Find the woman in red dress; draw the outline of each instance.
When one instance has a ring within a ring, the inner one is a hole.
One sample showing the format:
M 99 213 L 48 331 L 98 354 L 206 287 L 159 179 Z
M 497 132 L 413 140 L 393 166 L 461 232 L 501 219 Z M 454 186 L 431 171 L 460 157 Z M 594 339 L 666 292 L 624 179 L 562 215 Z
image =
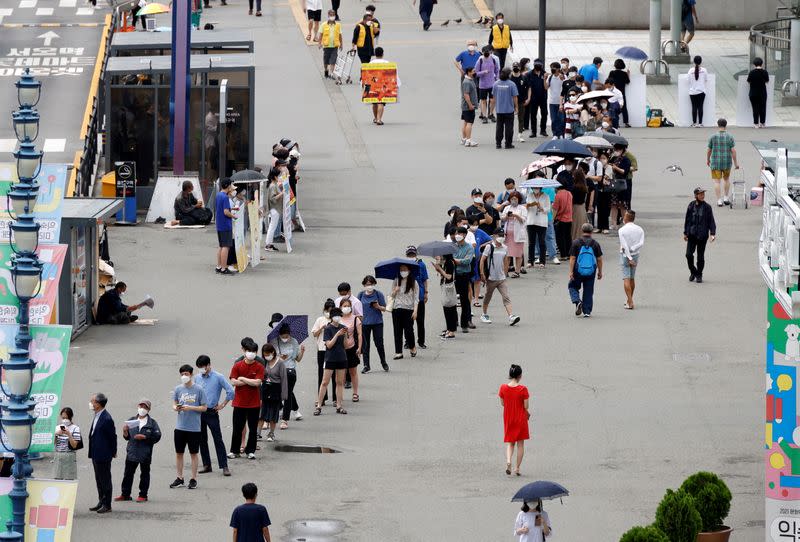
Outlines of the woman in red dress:
M 515 474 L 520 477 L 520 467 L 524 454 L 524 441 L 530 439 L 528 423 L 530 417 L 529 408 L 529 393 L 527 388 L 520 384 L 523 369 L 518 365 L 512 364 L 509 371 L 510 381 L 506 384 L 501 385 L 498 396 L 504 409 L 504 441 L 506 445 L 506 474 L 511 475 L 512 458 L 515 446 L 517 450 L 516 467 Z

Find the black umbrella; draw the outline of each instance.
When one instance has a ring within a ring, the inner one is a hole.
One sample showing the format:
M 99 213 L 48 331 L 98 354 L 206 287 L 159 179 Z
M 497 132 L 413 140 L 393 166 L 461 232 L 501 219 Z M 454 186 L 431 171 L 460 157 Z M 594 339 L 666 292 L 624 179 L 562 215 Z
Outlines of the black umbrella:
M 230 177 L 234 184 L 239 184 L 245 182 L 258 182 L 262 180 L 266 180 L 266 176 L 265 176 L 260 172 L 248 169 L 236 172 Z
M 613 145 L 619 144 L 623 145 L 627 147 L 628 145 L 628 140 L 621 136 L 610 132 L 603 131 L 596 133 Z
M 423 243 L 417 246 L 417 255 L 426 256 L 434 257 L 454 254 L 456 250 L 456 243 L 440 241 L 434 241 L 432 242 Z
M 568 490 L 559 484 L 551 481 L 537 481 L 524 486 L 512 497 L 512 502 L 516 501 L 523 502 L 533 502 L 539 499 L 545 500 L 558 498 L 569 495 Z
M 405 265 L 409 268 L 410 274 L 415 279 L 419 272 L 419 265 L 416 260 L 405 258 L 392 258 L 392 259 L 381 261 L 375 264 L 375 276 L 376 278 L 393 280 L 399 276 L 399 269 L 400 265 Z
M 533 152 L 540 155 L 549 156 L 578 157 L 588 157 L 592 155 L 587 147 L 570 139 L 553 139 L 538 146 Z

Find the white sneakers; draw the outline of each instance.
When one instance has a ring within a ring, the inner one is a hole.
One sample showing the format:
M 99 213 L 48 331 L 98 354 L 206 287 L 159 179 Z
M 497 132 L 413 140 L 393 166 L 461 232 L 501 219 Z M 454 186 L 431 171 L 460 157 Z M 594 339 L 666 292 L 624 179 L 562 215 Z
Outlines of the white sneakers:
M 483 313 L 480 318 L 481 322 L 489 324 L 493 323 L 492 322 L 492 321 L 489 316 L 490 315 Z
M 298 410 L 299 411 L 295 411 L 295 420 L 299 421 L 303 419 L 303 417 L 302 413 Z
M 477 147 L 478 145 L 478 143 L 470 139 L 466 139 L 468 140 L 465 140 L 464 145 L 466 147 Z
M 520 142 L 525 142 L 525 138 L 523 137 L 522 133 L 519 133 L 518 136 L 517 141 Z
M 508 317 L 509 323 L 510 326 L 514 326 L 516 324 L 520 321 L 520 317 L 512 314 Z
M 552 262 L 552 264 L 559 265 L 560 265 L 561 262 L 559 258 L 557 257 L 553 257 Z

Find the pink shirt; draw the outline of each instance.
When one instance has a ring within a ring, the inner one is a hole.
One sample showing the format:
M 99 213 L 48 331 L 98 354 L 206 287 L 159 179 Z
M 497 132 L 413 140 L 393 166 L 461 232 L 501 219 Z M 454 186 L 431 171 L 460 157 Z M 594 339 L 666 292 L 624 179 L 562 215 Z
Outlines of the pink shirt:
M 553 206 L 554 222 L 563 222 L 567 223 L 572 222 L 573 218 L 572 205 L 573 200 L 572 195 L 567 189 L 557 190 Z

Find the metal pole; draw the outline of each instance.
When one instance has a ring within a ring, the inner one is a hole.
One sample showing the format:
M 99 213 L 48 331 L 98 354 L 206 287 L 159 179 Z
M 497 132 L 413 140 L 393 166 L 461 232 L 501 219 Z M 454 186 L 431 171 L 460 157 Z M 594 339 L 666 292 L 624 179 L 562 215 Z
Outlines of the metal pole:
M 227 146 L 226 137 L 227 89 L 228 79 L 223 79 L 220 84 L 219 101 L 219 116 L 218 123 L 219 135 L 218 139 L 219 149 L 219 159 L 218 178 L 226 177 L 226 144 Z
M 659 75 L 661 72 L 660 59 L 661 61 L 661 0 L 650 0 L 650 17 L 649 40 L 649 59 L 653 61 L 654 74 Z
M 171 125 L 171 143 L 173 159 L 173 174 L 178 175 L 184 175 L 186 143 L 188 135 L 188 117 L 190 74 L 189 51 L 191 35 L 191 0 L 178 0 L 173 3 L 172 20 L 172 37 L 171 72 L 170 99 Z
M 682 1 L 680 0 L 671 0 L 670 23 L 670 39 L 672 43 L 673 50 L 669 54 L 677 55 L 681 53 L 680 44 L 681 27 Z
M 539 0 L 538 36 L 538 58 L 546 65 L 546 16 L 546 0 Z
M 800 19 L 796 18 L 791 20 L 790 33 L 790 70 L 789 79 L 796 82 L 800 80 Z

